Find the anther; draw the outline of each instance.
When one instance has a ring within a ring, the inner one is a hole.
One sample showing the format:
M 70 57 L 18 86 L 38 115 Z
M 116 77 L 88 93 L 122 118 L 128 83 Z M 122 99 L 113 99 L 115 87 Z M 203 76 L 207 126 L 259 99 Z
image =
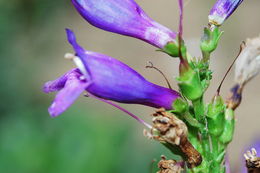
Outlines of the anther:
M 77 56 L 71 53 L 66 53 L 64 56 L 65 59 L 73 60 L 73 61 L 84 76 L 82 76 L 81 75 L 80 80 L 84 80 L 89 77 L 88 73 L 81 59 Z
M 82 80 L 86 80 L 85 76 L 80 76 L 79 79 Z
M 76 56 L 74 54 L 70 53 L 66 53 L 64 56 L 65 59 L 73 60 Z

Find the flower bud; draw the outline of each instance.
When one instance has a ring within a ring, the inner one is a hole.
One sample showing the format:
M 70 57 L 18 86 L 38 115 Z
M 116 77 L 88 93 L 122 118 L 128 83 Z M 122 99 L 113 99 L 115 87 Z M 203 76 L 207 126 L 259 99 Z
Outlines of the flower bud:
M 112 32 L 120 34 L 137 38 L 145 41 L 159 48 L 163 49 L 168 42 L 175 42 L 176 33 L 156 22 L 147 16 L 134 0 L 72 0 L 73 4 L 77 10 L 82 16 L 85 19 L 91 24 L 101 29 Z

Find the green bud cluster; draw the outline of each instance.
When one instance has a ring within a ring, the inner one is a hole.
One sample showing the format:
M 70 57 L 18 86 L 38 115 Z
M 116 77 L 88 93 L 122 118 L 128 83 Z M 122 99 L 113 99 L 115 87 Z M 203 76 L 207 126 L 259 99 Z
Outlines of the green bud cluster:
M 234 118 L 234 111 L 226 106 L 222 98 L 219 94 L 216 94 L 209 104 L 204 103 L 204 94 L 208 87 L 212 78 L 212 72 L 209 68 L 210 55 L 217 47 L 220 38 L 223 32 L 220 31 L 218 27 L 210 27 L 204 29 L 204 33 L 201 42 L 200 47 L 203 57 L 202 59 L 194 59 L 185 51 L 187 50 L 183 40 L 177 43 L 171 42 L 166 45 L 162 51 L 173 57 L 180 57 L 180 68 L 179 70 L 180 74 L 177 79 L 179 88 L 183 98 L 176 99 L 173 104 L 174 110 L 170 110 L 173 113 L 186 123 L 189 132 L 188 137 L 189 140 L 196 150 L 202 155 L 203 161 L 199 166 L 187 170 L 188 173 L 225 173 L 225 169 L 224 160 L 227 146 L 231 141 L 233 137 L 235 121 Z

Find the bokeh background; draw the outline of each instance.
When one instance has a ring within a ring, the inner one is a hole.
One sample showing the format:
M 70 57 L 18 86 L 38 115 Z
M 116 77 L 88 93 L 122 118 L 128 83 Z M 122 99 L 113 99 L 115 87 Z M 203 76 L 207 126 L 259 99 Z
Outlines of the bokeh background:
M 154 83 L 165 85 L 165 82 L 159 74 L 153 70 L 144 68 L 148 61 L 152 61 L 154 65 L 166 73 L 172 84 L 176 87 L 174 77 L 178 75 L 177 65 L 178 61 L 156 51 L 154 47 L 135 39 L 106 32 L 93 27 L 86 22 L 79 16 L 69 0 L 0 0 L 0 72 L 1 76 L 0 95 L 1 102 L 0 107 L 0 173 L 69 173 L 74 172 L 81 173 L 85 172 L 102 173 L 119 173 L 150 172 L 151 164 L 153 159 L 159 159 L 161 154 L 172 157 L 166 149 L 156 142 L 147 140 L 142 134 L 143 126 L 121 112 L 110 106 L 90 98 L 79 98 L 72 107 L 58 118 L 50 118 L 47 109 L 55 94 L 44 94 L 41 89 L 44 82 L 54 79 L 74 66 L 73 62 L 63 59 L 64 54 L 73 51 L 66 40 L 64 28 L 68 27 L 74 30 L 78 37 L 79 42 L 87 49 L 112 56 L 128 64 Z M 260 31 L 260 0 L 250 0 L 244 2 L 231 18 L 226 22 L 222 28 L 225 32 L 216 51 L 213 55 L 211 66 L 214 72 L 212 84 L 207 93 L 207 100 L 211 99 L 221 79 L 237 53 L 242 40 L 259 35 Z M 236 112 L 237 124 L 234 140 L 229 147 L 229 153 L 233 172 L 238 172 L 241 165 L 243 147 L 247 146 L 254 139 L 260 136 L 260 112 L 259 108 L 260 104 L 260 78 L 258 77 L 246 86 L 242 104 Z M 198 0 L 192 1 L 185 1 L 185 11 L 184 34 L 190 51 L 193 55 L 200 56 L 198 44 L 202 33 L 202 29 L 207 23 L 207 15 L 214 1 Z M 176 31 L 178 23 L 178 9 L 176 0 L 136 0 L 149 15 L 157 21 Z M 148 107 L 132 105 L 121 105 L 136 114 L 149 121 L 153 109 Z M 222 88 L 222 96 L 227 97 L 229 89 L 233 84 L 233 71 L 228 76 Z

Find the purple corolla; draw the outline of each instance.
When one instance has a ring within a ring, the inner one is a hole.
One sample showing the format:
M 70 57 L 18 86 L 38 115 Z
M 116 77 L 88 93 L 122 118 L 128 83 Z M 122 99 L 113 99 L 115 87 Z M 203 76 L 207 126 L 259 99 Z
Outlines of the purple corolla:
M 243 1 L 244 0 L 217 0 L 217 1 L 211 10 L 209 15 L 209 19 L 210 23 L 217 25 L 222 25 L 222 24 L 236 9 Z
M 104 30 L 120 34 L 137 38 L 145 41 L 159 48 L 163 48 L 169 42 L 175 42 L 176 37 L 176 33 L 156 22 L 147 16 L 134 0 L 72 0 L 73 4 L 79 13 L 91 24 L 95 26 Z
M 163 107 L 166 109 L 172 109 L 172 104 L 176 99 L 180 97 L 179 93 L 171 89 L 165 88 L 149 82 L 143 77 L 141 75 L 125 64 L 111 57 L 98 53 L 87 51 L 77 44 L 75 36 L 71 30 L 67 29 L 67 34 L 68 40 L 73 47 L 76 55 L 69 55 L 74 61 L 77 64 L 78 68 L 73 69 L 63 75 L 56 80 L 47 82 L 44 86 L 43 90 L 47 93 L 57 91 L 59 91 L 55 99 L 49 109 L 49 113 L 53 116 L 57 116 L 67 109 L 84 90 L 95 96 L 104 99 L 123 103 L 140 104 L 158 108 Z

